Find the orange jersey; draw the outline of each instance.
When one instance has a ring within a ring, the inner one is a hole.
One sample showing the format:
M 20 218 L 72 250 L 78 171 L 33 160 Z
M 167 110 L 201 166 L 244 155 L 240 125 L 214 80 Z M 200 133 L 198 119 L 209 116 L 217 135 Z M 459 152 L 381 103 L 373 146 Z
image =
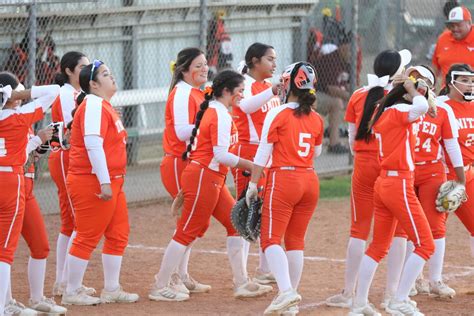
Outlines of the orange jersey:
M 262 106 L 256 111 L 250 114 L 244 113 L 238 105 L 234 105 L 232 109 L 233 118 L 238 130 L 239 137 L 238 141 L 241 143 L 252 143 L 257 144 L 259 143 L 265 118 L 267 114 L 271 109 L 280 106 L 280 101 L 278 97 L 272 97 L 267 103 Z M 262 82 L 258 82 L 247 74 L 244 74 L 245 80 L 244 99 L 260 93 L 272 87 L 271 83 L 267 81 Z
M 454 64 L 465 63 L 474 68 L 474 32 L 472 28 L 467 37 L 462 40 L 457 40 L 454 38 L 449 30 L 444 31 L 439 37 L 435 49 L 432 59 L 432 62 L 435 67 L 441 70 L 444 79 L 450 67 Z
M 228 172 L 229 167 L 219 163 L 214 157 L 213 150 L 213 146 L 223 146 L 228 148 L 236 143 L 238 138 L 238 132 L 230 114 L 225 106 L 217 101 L 214 101 L 209 104 L 209 108 L 205 111 L 199 127 L 199 132 L 194 144 L 191 152 L 190 159 L 198 162 L 202 165 L 212 170 L 220 173 L 226 175 Z
M 42 119 L 44 115 L 42 107 L 36 100 L 25 105 L 15 109 L 6 109 L 0 110 L 0 166 L 23 166 L 27 160 L 26 148 L 29 140 L 29 131 L 32 124 Z
M 349 100 L 344 118 L 346 122 L 355 124 L 357 130 L 361 121 L 363 113 L 365 102 L 370 89 L 371 88 L 366 87 L 362 87 L 354 92 Z M 364 140 L 355 140 L 353 149 L 356 151 L 368 151 L 377 152 L 378 150 L 377 145 L 375 141 L 375 137 L 372 133 L 369 143 Z M 385 95 L 389 91 L 385 90 Z
M 447 96 L 438 98 L 443 101 L 450 106 L 453 112 L 458 124 L 459 132 L 458 142 L 460 146 L 464 165 L 465 166 L 472 164 L 474 161 L 474 102 L 465 102 L 461 103 L 448 98 Z M 452 165 L 448 155 L 446 155 L 446 162 L 451 169 Z
M 51 113 L 53 123 L 54 122 L 64 122 L 64 126 L 66 129 L 67 124 L 72 121 L 72 112 L 76 106 L 76 99 L 78 95 L 78 91 L 75 90 L 73 86 L 69 84 L 64 84 L 60 89 L 60 93 L 54 102 L 52 106 Z
M 295 116 L 293 111 L 300 104 L 292 102 L 281 106 L 269 112 L 268 116 L 266 117 L 262 132 L 262 140 L 261 144 L 273 144 L 273 149 L 271 159 L 271 167 L 275 168 L 289 166 L 296 167 L 309 168 L 313 167 L 314 147 L 322 144 L 324 127 L 323 126 L 323 120 L 320 115 L 313 111 L 308 115 Z M 257 151 L 256 160 L 259 155 Z
M 450 107 L 442 102 L 437 102 L 437 116 L 434 118 L 427 114 L 413 124 L 414 132 L 416 134 L 415 155 L 415 163 L 432 162 L 439 161 L 443 156 L 443 150 L 441 145 L 440 145 L 443 139 L 450 139 L 458 137 L 458 125 L 453 112 Z
M 410 109 L 412 105 L 408 104 L 400 103 L 387 108 L 377 121 L 373 128 L 379 149 L 379 155 L 381 162 L 381 168 L 386 170 L 407 171 L 414 171 L 414 153 L 416 138 L 413 132 L 412 124 L 408 118 Z
M 74 122 L 71 133 L 71 145 L 69 161 L 69 174 L 92 174 L 92 168 L 84 142 L 84 136 L 93 135 L 100 136 L 103 140 L 103 147 L 106 157 L 108 170 L 111 177 L 125 174 L 127 158 L 126 151 L 126 143 L 127 133 L 118 115 L 109 102 L 97 96 L 90 94 L 85 99 L 78 108 L 75 115 Z
M 163 144 L 164 152 L 168 154 L 180 157 L 186 149 L 186 142 L 190 140 L 180 140 L 177 135 L 176 130 L 177 126 L 184 126 L 194 124 L 196 115 L 199 110 L 200 105 L 204 100 L 204 93 L 200 90 L 192 87 L 184 81 L 179 81 L 169 95 L 166 105 L 165 112 L 165 127 L 163 135 Z

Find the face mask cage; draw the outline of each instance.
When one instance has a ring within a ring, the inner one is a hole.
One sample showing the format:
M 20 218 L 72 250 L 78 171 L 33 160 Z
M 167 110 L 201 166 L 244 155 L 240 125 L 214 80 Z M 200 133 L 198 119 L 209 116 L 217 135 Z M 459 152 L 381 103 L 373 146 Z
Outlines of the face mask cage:
M 474 99 L 474 73 L 467 71 L 452 71 L 451 74 L 451 79 L 450 83 L 459 93 L 463 95 L 465 101 L 473 101 Z M 471 82 L 470 83 L 462 82 L 456 79 L 460 76 L 466 76 L 471 78 Z M 467 91 L 463 92 L 457 87 L 459 86 L 471 88 Z

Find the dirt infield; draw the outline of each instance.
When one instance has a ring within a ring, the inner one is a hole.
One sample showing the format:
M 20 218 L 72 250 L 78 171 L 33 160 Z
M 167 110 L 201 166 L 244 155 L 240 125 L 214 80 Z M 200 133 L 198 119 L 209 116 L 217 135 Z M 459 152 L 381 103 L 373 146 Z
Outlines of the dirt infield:
M 154 275 L 158 271 L 164 248 L 167 244 L 174 229 L 173 220 L 168 216 L 170 204 L 162 204 L 130 209 L 131 230 L 130 245 L 125 255 L 122 270 L 121 282 L 125 289 L 139 293 L 141 298 L 138 303 L 129 305 L 110 304 L 93 307 L 71 307 L 67 315 L 261 315 L 276 293 L 257 299 L 237 300 L 232 297 L 231 271 L 225 252 L 225 232 L 218 222 L 213 221 L 209 230 L 204 238 L 196 243 L 190 261 L 190 272 L 193 277 L 202 282 L 212 285 L 211 293 L 193 295 L 189 301 L 180 303 L 161 303 L 148 301 L 147 295 Z M 305 267 L 299 291 L 304 298 L 300 305 L 301 315 L 347 315 L 347 310 L 324 307 L 323 302 L 325 298 L 340 291 L 343 283 L 343 274 L 345 250 L 349 231 L 349 203 L 346 199 L 324 200 L 320 202 L 307 234 Z M 445 274 L 449 281 L 449 285 L 456 289 L 458 295 L 452 301 L 439 301 L 421 296 L 414 297 L 425 315 L 474 315 L 474 260 L 470 255 L 468 234 L 455 216 L 451 216 L 448 226 Z M 28 251 L 25 243 L 21 241 L 12 272 L 14 298 L 26 303 L 28 297 L 27 274 Z M 50 237 L 51 249 L 45 288 L 47 296 L 51 294 L 55 273 L 55 249 L 57 233 L 59 229 L 59 215 L 49 215 L 45 217 Z M 83 284 L 101 290 L 103 281 L 100 252 L 96 250 L 90 263 Z M 385 277 L 385 262 L 382 262 L 370 293 L 370 300 L 377 305 L 381 302 Z M 258 261 L 256 246 L 252 246 L 251 251 L 254 255 L 249 256 L 249 273 L 254 272 Z

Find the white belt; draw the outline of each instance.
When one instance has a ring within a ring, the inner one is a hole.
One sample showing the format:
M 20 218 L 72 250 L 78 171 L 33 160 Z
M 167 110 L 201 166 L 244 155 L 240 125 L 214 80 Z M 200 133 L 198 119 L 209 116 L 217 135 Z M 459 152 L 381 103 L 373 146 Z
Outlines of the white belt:
M 111 176 L 112 179 L 124 178 L 126 176 L 124 175 L 114 175 L 116 176 Z
M 415 165 L 417 165 L 433 164 L 440 162 L 439 161 L 441 160 L 437 159 L 435 160 L 428 161 L 416 162 Z
M 9 166 L 0 166 L 0 172 L 13 172 L 13 167 Z
M 29 173 L 25 173 L 24 176 L 25 177 L 33 179 L 35 178 L 35 173 L 33 172 L 27 172 Z
M 386 174 L 388 176 L 395 176 L 395 177 L 399 175 L 398 171 L 394 170 L 388 170 Z
M 310 167 L 306 168 L 302 167 L 286 166 L 282 166 L 284 167 L 279 167 L 280 170 L 292 170 L 301 169 L 312 170 L 314 169 Z

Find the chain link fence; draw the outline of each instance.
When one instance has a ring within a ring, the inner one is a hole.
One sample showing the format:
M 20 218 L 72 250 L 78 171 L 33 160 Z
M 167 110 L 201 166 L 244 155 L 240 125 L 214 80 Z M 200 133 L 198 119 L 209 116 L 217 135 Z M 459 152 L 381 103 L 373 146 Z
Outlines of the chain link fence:
M 318 173 L 325 174 L 351 169 L 351 158 L 347 148 L 347 129 L 342 120 L 346 101 L 331 97 L 328 86 L 335 85 L 349 92 L 366 83 L 366 74 L 371 71 L 373 60 L 379 51 L 389 48 L 409 48 L 413 53 L 415 63 L 430 63 L 429 51 L 444 27 L 443 7 L 445 0 L 319 0 L 242 0 L 238 1 L 188 0 L 119 0 L 73 1 L 47 0 L 0 0 L 0 68 L 15 73 L 26 86 L 52 83 L 55 73 L 59 71 L 59 60 L 64 53 L 75 50 L 85 53 L 90 60 L 99 59 L 105 62 L 114 73 L 119 89 L 111 104 L 121 109 L 128 134 L 128 171 L 125 189 L 130 202 L 143 202 L 168 196 L 160 181 L 159 166 L 163 154 L 161 142 L 164 125 L 164 109 L 171 77 L 169 65 L 182 48 L 191 46 L 200 47 L 205 50 L 210 68 L 210 78 L 222 69 L 235 68 L 244 57 L 247 47 L 257 41 L 274 46 L 277 54 L 277 75 L 287 65 L 298 60 L 308 60 L 316 66 L 320 80 L 318 95 L 319 110 L 326 118 L 327 127 L 323 154 L 315 163 Z M 50 178 L 45 157 L 38 165 L 36 194 L 43 210 L 47 212 L 58 212 L 58 206 L 55 186 Z M 474 1 L 460 1 L 472 8 Z

